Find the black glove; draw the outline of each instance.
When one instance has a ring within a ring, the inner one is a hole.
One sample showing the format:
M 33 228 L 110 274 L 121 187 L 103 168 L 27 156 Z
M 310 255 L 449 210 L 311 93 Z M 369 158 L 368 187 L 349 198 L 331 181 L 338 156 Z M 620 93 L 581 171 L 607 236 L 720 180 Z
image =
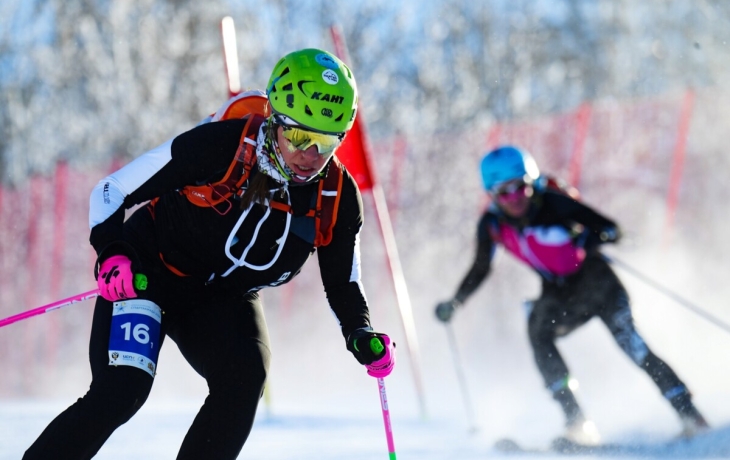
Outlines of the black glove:
M 461 302 L 455 299 L 439 303 L 436 307 L 435 312 L 436 317 L 441 321 L 446 323 L 450 321 L 456 309 L 461 306 Z
M 381 343 L 385 343 L 386 334 L 372 331 L 370 328 L 359 328 L 352 332 L 347 339 L 347 349 L 353 354 L 360 364 L 368 365 L 382 357 L 385 353 L 382 351 L 377 355 L 371 350 L 370 341 L 373 338 L 377 338 L 381 340 Z M 389 338 L 386 343 L 390 344 Z

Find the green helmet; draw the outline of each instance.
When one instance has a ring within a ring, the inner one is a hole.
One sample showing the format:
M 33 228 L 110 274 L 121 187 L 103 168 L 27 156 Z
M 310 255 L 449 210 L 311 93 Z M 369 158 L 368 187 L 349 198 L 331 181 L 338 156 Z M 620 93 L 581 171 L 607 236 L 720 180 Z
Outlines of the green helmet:
M 267 95 L 274 113 L 287 117 L 297 124 L 310 130 L 328 133 L 343 133 L 349 130 L 354 122 L 358 100 L 356 82 L 350 69 L 332 53 L 317 49 L 303 49 L 284 56 L 275 66 L 267 85 Z

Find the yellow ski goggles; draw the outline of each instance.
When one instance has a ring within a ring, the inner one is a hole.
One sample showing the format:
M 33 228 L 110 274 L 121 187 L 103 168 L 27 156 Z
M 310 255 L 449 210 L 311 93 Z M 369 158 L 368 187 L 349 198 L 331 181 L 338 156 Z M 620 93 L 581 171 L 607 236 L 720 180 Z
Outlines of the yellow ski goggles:
M 282 136 L 286 139 L 297 149 L 302 151 L 307 149 L 314 145 L 316 145 L 320 155 L 327 156 L 331 155 L 334 150 L 341 144 L 344 138 L 344 133 L 336 134 L 331 134 L 311 131 L 298 126 L 294 126 L 287 124 L 276 116 L 279 125 L 283 128 L 282 132 Z

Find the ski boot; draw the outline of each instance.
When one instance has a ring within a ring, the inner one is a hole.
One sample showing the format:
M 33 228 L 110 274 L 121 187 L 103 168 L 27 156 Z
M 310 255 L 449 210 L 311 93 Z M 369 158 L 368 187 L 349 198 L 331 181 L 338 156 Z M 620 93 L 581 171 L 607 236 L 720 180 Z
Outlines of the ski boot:
M 706 420 L 698 410 L 691 400 L 691 395 L 687 390 L 685 392 L 670 399 L 671 404 L 677 412 L 680 418 L 682 425 L 682 429 L 679 435 L 680 438 L 690 438 L 704 431 L 709 430 L 709 425 Z
M 557 384 L 554 387 L 553 398 L 558 401 L 562 408 L 566 417 L 566 430 L 563 436 L 555 441 L 558 442 L 564 442 L 568 444 L 582 445 L 584 446 L 597 445 L 600 441 L 600 437 L 594 423 L 586 418 L 579 406 L 573 392 L 568 384 L 569 378 L 566 377 L 565 382 L 560 389 Z
M 564 436 L 567 440 L 575 444 L 583 446 L 594 446 L 600 443 L 601 439 L 597 429 L 594 423 L 586 418 L 581 412 L 575 417 L 566 421 L 566 430 Z

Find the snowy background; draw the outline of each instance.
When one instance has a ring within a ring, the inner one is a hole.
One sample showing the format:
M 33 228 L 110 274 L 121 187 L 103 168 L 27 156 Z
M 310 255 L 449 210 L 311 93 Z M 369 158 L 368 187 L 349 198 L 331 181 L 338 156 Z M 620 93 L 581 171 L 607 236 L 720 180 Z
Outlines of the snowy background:
M 451 296 L 473 257 L 475 226 L 486 199 L 480 188 L 477 163 L 482 152 L 501 142 L 515 142 L 531 150 L 542 169 L 576 181 L 586 201 L 620 222 L 628 237 L 607 252 L 728 324 L 730 242 L 726 236 L 730 162 L 726 146 L 730 123 L 730 6 L 721 1 L 496 0 L 477 2 L 456 1 L 208 1 L 8 0 L 0 8 L 0 318 L 94 288 L 86 214 L 91 186 L 109 171 L 194 124 L 224 102 L 226 90 L 218 24 L 229 13 L 236 22 L 243 88 L 263 88 L 276 59 L 294 49 L 310 46 L 333 49 L 328 27 L 334 22 L 343 28 L 361 95 L 361 113 L 368 126 L 378 180 L 386 193 L 415 317 L 423 394 L 419 395 L 386 264 L 371 195 L 365 193 L 366 223 L 362 238 L 364 278 L 375 328 L 395 337 L 400 364 L 386 381 L 398 457 L 423 460 L 501 458 L 492 445 L 500 437 L 511 437 L 529 446 L 545 446 L 561 432 L 562 415 L 543 387 L 528 346 L 522 302 L 538 295 L 539 282 L 527 269 L 499 252 L 493 275 L 452 322 L 470 398 L 471 413 L 466 410 L 445 328 L 433 318 L 434 304 Z M 617 267 L 632 297 L 636 323 L 653 351 L 668 362 L 689 386 L 701 411 L 717 430 L 688 445 L 652 447 L 679 432 L 678 419 L 647 376 L 622 355 L 601 323 L 593 321 L 558 343 L 579 385 L 578 398 L 607 442 L 644 443 L 634 457 L 719 458 L 730 456 L 730 335 Z M 387 457 L 376 383 L 349 354 L 326 304 L 314 259 L 292 284 L 264 292 L 273 350 L 270 383 L 253 432 L 239 458 L 304 459 L 374 459 Z M 93 301 L 0 328 L 0 460 L 17 459 L 53 417 L 86 391 L 89 379 L 86 348 Z M 146 406 L 111 438 L 97 457 L 106 460 L 137 458 L 172 459 L 206 392 L 204 381 L 188 368 L 171 341 L 162 351 L 155 385 Z

